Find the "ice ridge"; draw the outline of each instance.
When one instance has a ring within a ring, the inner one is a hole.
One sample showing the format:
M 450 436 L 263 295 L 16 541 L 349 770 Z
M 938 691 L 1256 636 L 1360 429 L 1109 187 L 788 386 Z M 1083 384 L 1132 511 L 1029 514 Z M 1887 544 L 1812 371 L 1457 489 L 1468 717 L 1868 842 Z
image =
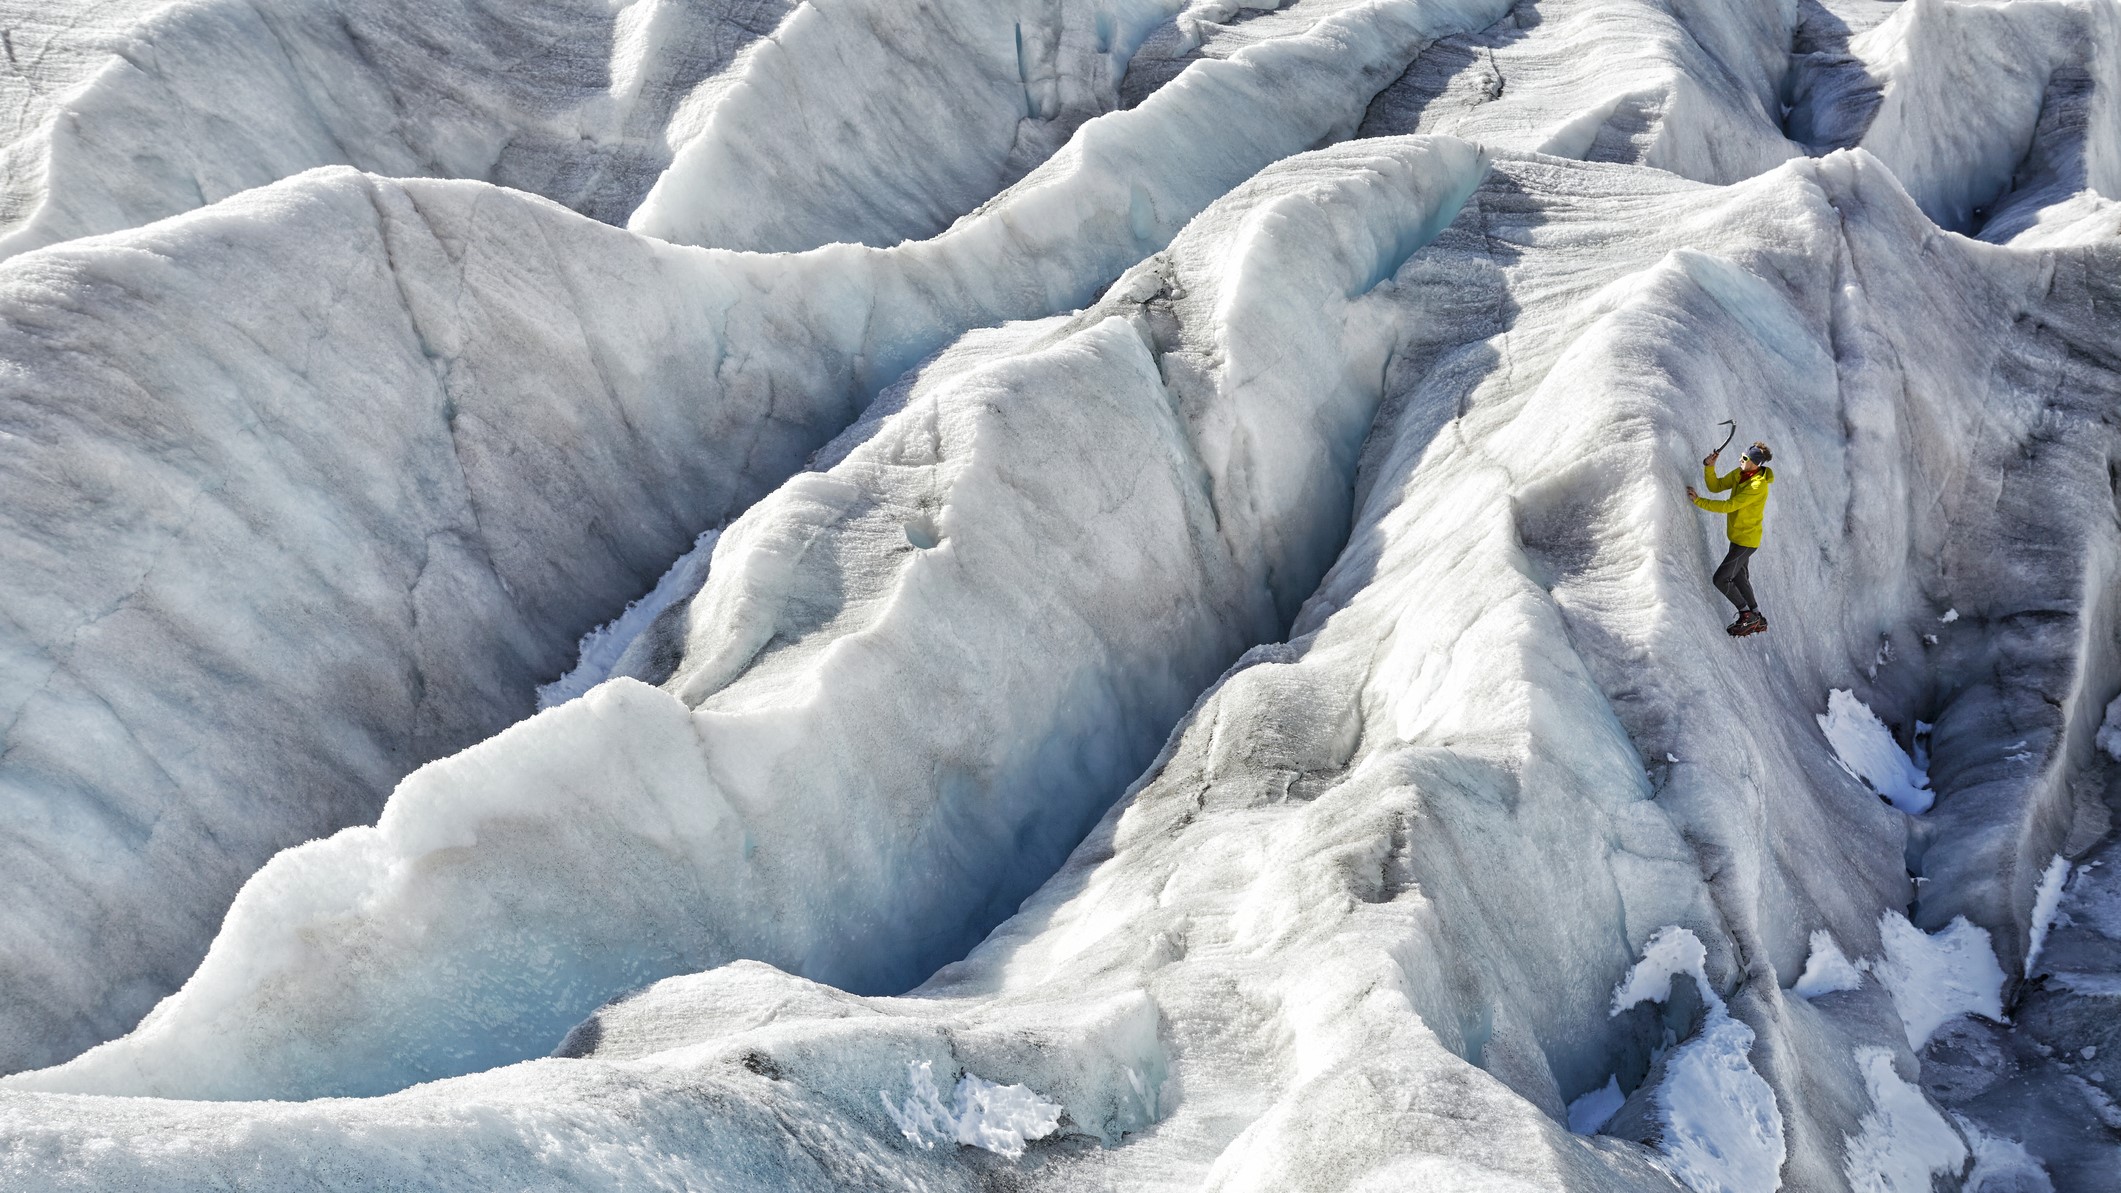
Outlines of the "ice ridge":
M 2121 19 L 2112 0 L 1090 0 L 178 3 L 69 3 L 0 28 L 12 112 L 0 226 L 0 1187 L 33 1189 L 1027 1189 L 2106 1190 L 2121 1163 L 2121 856 L 2113 778 L 2121 587 L 2121 265 L 2113 132 Z M 1724 418 L 1774 447 L 1776 482 L 1754 574 L 1771 630 L 1734 640 L 1710 577 L 1725 543 L 1684 496 Z

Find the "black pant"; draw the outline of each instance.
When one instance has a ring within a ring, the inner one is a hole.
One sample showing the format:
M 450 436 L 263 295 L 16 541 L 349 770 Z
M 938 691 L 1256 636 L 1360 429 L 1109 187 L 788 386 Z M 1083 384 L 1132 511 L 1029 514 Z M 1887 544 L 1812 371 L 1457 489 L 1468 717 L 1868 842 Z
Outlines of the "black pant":
M 1757 610 L 1758 606 L 1749 578 L 1749 560 L 1757 549 L 1732 543 L 1726 556 L 1714 575 L 1714 586 L 1741 611 Z

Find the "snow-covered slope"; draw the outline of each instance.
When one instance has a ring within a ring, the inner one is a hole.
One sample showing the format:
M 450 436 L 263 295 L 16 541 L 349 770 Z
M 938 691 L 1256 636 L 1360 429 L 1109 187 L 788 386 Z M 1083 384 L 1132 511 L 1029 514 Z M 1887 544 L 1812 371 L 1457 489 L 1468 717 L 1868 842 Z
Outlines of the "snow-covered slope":
M 803 6 L 721 66 L 667 42 L 697 115 L 626 231 L 483 181 L 401 181 L 331 169 L 4 262 L 0 662 L 10 892 L 0 950 L 10 1068 L 0 1083 L 0 1175 L 23 1188 L 347 1188 L 2108 1189 L 2121 1167 L 2112 874 L 2118 642 L 2121 266 L 2109 177 L 2116 18 L 2109 3 L 1298 2 L 1280 7 L 1053 4 L 1013 23 L 1015 75 L 934 65 L 989 43 L 994 6 Z M 1776 450 L 1767 542 L 1753 568 L 1772 631 L 1733 641 L 1712 588 L 1722 529 L 1682 497 L 1726 417 Z M 521 721 L 578 636 L 655 586 L 652 607 L 584 648 L 599 685 Z M 870 90 L 851 133 L 806 100 Z M 972 98 L 990 83 L 1026 105 L 1004 122 Z

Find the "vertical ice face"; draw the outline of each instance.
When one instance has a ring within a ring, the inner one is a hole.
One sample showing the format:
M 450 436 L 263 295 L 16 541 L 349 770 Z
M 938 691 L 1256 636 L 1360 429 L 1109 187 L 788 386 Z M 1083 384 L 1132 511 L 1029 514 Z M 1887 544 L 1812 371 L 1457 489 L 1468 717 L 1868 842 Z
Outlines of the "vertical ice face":
M 205 210 L 0 264 L 0 798 L 8 807 L 0 1002 L 16 1057 L 65 1053 L 115 1030 L 185 975 L 245 875 L 203 965 L 130 1034 L 59 1068 L 0 1080 L 0 1186 L 63 1187 L 1372 1188 L 1625 1190 L 2094 1187 L 2114 1171 L 2111 1123 L 2118 924 L 2111 839 L 2052 881 L 2105 828 L 2096 740 L 2115 685 L 2115 205 L 2106 198 L 2115 16 L 2109 3 L 1338 0 L 937 4 L 237 7 L 172 7 L 104 82 L 12 162 L 62 209 Z M 1721 530 L 1680 498 L 1722 417 L 1776 446 L 1777 487 L 1755 576 L 1773 632 L 1733 643 L 1709 587 Z M 714 567 L 680 570 L 604 684 L 494 735 L 601 625 L 715 526 Z M 388 182 L 338 169 L 223 198 L 310 155 L 489 180 Z M 240 70 L 199 74 L 176 52 L 202 29 L 276 34 L 208 41 Z M 508 181 L 618 221 L 657 177 L 656 200 L 627 231 L 490 184 Z M 1919 817 L 1884 804 L 1843 763 L 1863 772 L 1935 798 Z M 54 1088 L 223 1098 L 375 1093 L 294 1103 L 81 1096 Z M 682 248 L 641 233 L 809 252 L 745 254 Z M 1616 986 L 1687 973 L 1612 1014 Z
M 1828 43 L 1795 61 L 1791 79 L 1793 133 L 1816 149 L 1861 145 L 1884 160 L 1929 216 L 1944 227 L 1975 234 L 1996 217 L 2013 233 L 2032 221 L 2037 208 L 2089 192 L 2094 197 L 2121 198 L 2121 159 L 2113 150 L 2121 113 L 2109 82 L 2121 67 L 2121 15 L 2108 3 L 2059 0 L 2004 5 L 1963 0 L 1912 0 L 1860 18 L 1857 27 L 1824 12 L 1813 19 L 1812 39 Z
M 2121 16 L 2110 4 L 2049 2 L 2011 9 L 1945 0 L 1917 0 L 1903 13 L 1858 38 L 1850 47 L 1882 82 L 1883 99 L 1863 142 L 1885 158 L 1931 216 L 1948 228 L 1978 228 L 1997 199 L 2007 193 L 2033 145 L 2037 123 L 2052 107 L 2085 102 L 2080 185 L 2109 198 L 2121 197 L 2121 158 L 2113 149 L 2121 114 L 2111 88 L 2089 88 L 2092 78 L 2112 79 L 2121 65 Z M 1935 115 L 1976 84 L 1984 89 L 1988 102 L 1968 110 L 1948 129 Z

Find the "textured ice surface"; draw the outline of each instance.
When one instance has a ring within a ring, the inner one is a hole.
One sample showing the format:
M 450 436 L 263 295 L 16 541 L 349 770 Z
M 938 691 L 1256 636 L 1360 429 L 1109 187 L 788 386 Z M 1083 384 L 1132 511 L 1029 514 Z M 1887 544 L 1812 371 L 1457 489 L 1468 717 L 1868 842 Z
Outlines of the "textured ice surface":
M 530 692 L 568 669 L 574 640 L 640 595 L 696 533 L 729 520 L 856 417 L 873 394 L 969 328 L 1075 308 L 1250 173 L 1359 116 L 1364 96 L 1334 85 L 1334 71 L 1372 69 L 1308 43 L 1263 53 L 1157 105 L 1117 114 L 973 217 L 931 241 L 773 257 L 690 252 L 600 226 L 517 194 L 474 183 L 388 182 L 343 171 L 314 172 L 90 248 L 63 245 L 0 276 L 13 362 L 2 427 L 17 465 L 6 474 L 9 618 L 0 624 L 0 705 L 11 717 L 0 782 L 35 812 L 9 822 L 0 881 L 17 893 L 0 990 L 0 1065 L 46 1064 L 129 1027 L 194 967 L 236 888 L 272 851 L 372 817 L 390 786 L 416 766 L 492 734 L 531 710 Z M 1211 123 L 1248 109 L 1258 115 L 1241 147 L 1203 140 Z M 275 257 L 291 262 L 288 287 L 251 285 Z M 1378 53 L 1410 55 L 1420 41 L 1398 27 Z
M 1959 1122 L 1972 1154 L 1973 1164 L 1967 1173 L 1964 1187 L 1967 1193 L 2054 1193 L 2055 1186 L 2044 1165 L 2019 1142 L 1991 1134 L 1961 1118 Z
M 1793 993 L 1808 1000 L 1830 993 L 1858 989 L 1862 983 L 1862 974 L 1841 949 L 1827 930 L 1821 929 L 1812 934 L 1809 953 L 1802 973 L 1792 988 Z
M 2033 976 L 2048 934 L 2055 922 L 2071 868 L 2067 859 L 2058 855 L 2052 860 L 2042 876 L 2032 912 L 2030 941 L 2022 970 L 2025 977 L 2029 978 Z
M 1923 1094 L 1895 1071 L 1892 1051 L 1867 1046 L 1855 1052 L 1872 1104 L 1848 1143 L 1846 1166 L 1850 1187 L 1858 1193 L 1921 1193 L 1933 1189 L 1933 1175 L 1958 1176 L 1969 1157 L 1967 1145 L 1955 1128 Z
M 1390 342 L 1379 319 L 1370 346 L 1337 329 L 1367 322 L 1346 307 L 1453 216 L 1483 164 L 1464 142 L 1355 144 L 1276 168 L 1231 196 L 1084 314 L 972 337 L 927 365 L 799 476 L 723 532 L 706 585 L 670 624 L 671 658 L 642 657 L 662 691 L 625 679 L 412 776 L 377 824 L 288 852 L 254 877 L 197 976 L 134 1034 L 37 1081 L 77 1089 L 227 1098 L 369 1093 L 539 1054 L 599 1003 L 653 979 L 747 955 L 860 991 L 903 990 L 971 946 L 1050 870 L 1145 763 L 1196 692 L 1249 645 L 1274 635 L 1327 565 Z M 1012 653 L 1040 666 L 975 666 Z
M 1927 776 L 1868 707 L 1848 690 L 1836 689 L 1829 694 L 1828 711 L 1816 718 L 1842 765 L 1899 810 L 1912 814 L 1927 812 L 1935 799 Z
M 1890 912 L 1880 921 L 1884 955 L 1873 967 L 1873 973 L 1890 993 L 1904 1027 L 1909 1048 L 1919 1051 L 1942 1025 L 1958 1015 L 1970 1013 L 2001 1019 L 2004 973 L 1997 965 L 1986 932 L 1961 918 L 1936 935 L 1925 934 L 1898 915 Z
M 969 1073 L 959 1078 L 946 1104 L 936 1084 L 931 1061 L 908 1067 L 910 1091 L 902 1101 L 894 1101 L 889 1092 L 881 1092 L 887 1110 L 905 1138 L 926 1150 L 940 1143 L 979 1147 L 1015 1159 L 1021 1155 L 1027 1142 L 1047 1137 L 1056 1129 L 1062 1106 L 1041 1100 L 1036 1093 L 1021 1085 L 1001 1086 Z
M 1570 1102 L 1568 1109 L 1569 1128 L 1577 1134 L 1588 1135 L 1594 1134 L 1607 1125 L 1624 1104 L 1626 1095 L 1620 1088 L 1616 1074 L 1606 1085 L 1585 1093 Z
M 2117 697 L 2106 709 L 2095 739 L 2100 749 L 2117 761 L 2121 761 L 2121 697 Z
M 1732 1017 L 1728 1007 L 1709 982 L 1705 971 L 1706 949 L 1690 930 L 1667 926 L 1644 944 L 1642 959 L 1613 994 L 1611 1013 L 1617 1016 L 1644 1002 L 1669 1002 L 1674 980 L 1690 978 L 1706 1011 L 1695 1033 L 1664 1056 L 1655 1095 L 1665 1167 L 1694 1193 L 1770 1193 L 1779 1186 L 1784 1153 L 1782 1117 L 1772 1089 L 1751 1064 L 1750 1054 L 1756 1038 L 1752 1030 Z
M 537 700 L 540 711 L 582 695 L 617 672 L 627 656 L 671 606 L 695 594 L 703 586 L 711 565 L 713 549 L 720 536 L 720 530 L 703 531 L 689 550 L 670 566 L 650 591 L 628 605 L 617 618 L 588 632 L 578 644 L 576 665 L 560 678 L 537 689 Z
M 164 7 L 122 39 L 119 52 L 65 95 L 1 159 L 14 192 L 0 253 L 138 225 L 323 165 L 348 165 L 379 174 L 481 179 L 547 196 L 604 221 L 623 224 L 640 209 L 644 228 L 666 238 L 744 248 L 805 248 L 839 238 L 885 244 L 935 232 L 1049 155 L 1085 119 L 1112 108 L 1130 49 L 1168 9 L 1169 0 L 905 5 L 864 0 L 717 0 L 713 2 L 534 0 L 497 6 L 462 0 L 412 6 L 381 0 L 194 0 Z
M 2117 1163 L 2121 884 L 2100 728 L 2117 689 L 2120 215 L 2112 199 L 2116 15 L 2108 1 L 1381 0 L 429 5 L 186 1 L 143 20 L 94 4 L 45 20 L 53 56 L 7 75 L 76 89 L 23 101 L 8 161 L 13 256 L 0 263 L 0 895 L 0 1067 L 65 1064 L 0 1080 L 0 1184 L 10 1188 L 1439 1189 L 2107 1188 Z M 1734 643 L 1709 586 L 1722 531 L 1680 496 L 1725 417 L 1775 446 L 1778 486 L 1754 577 L 1775 629 Z M 531 717 L 535 690 L 568 673 L 603 680 Z

